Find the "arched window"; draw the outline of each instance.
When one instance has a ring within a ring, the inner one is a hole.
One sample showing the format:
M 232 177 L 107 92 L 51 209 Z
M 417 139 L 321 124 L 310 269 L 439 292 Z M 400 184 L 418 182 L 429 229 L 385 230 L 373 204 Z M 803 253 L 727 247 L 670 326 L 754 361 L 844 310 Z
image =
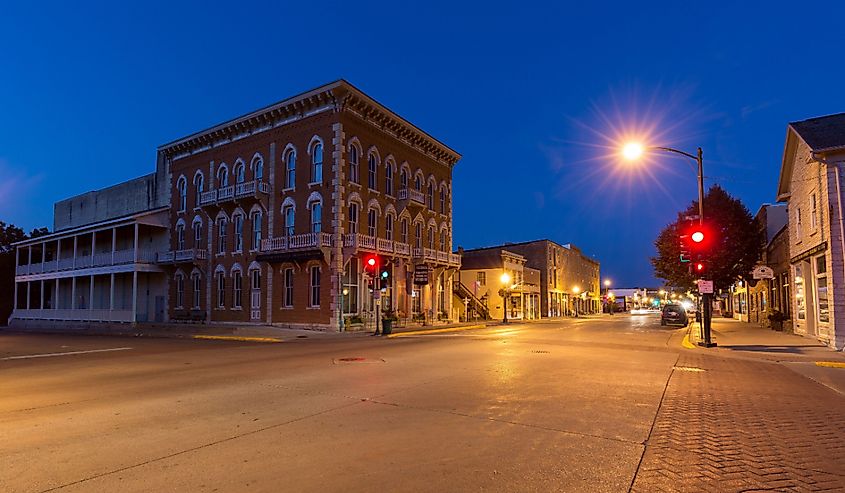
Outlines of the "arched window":
M 407 218 L 402 218 L 400 224 L 400 241 L 403 243 L 408 244 L 409 223 Z
M 223 188 L 228 186 L 228 169 L 224 163 L 218 168 L 217 177 L 218 188 Z
M 201 171 L 198 171 L 194 177 L 193 183 L 195 187 L 195 193 L 196 191 L 195 200 L 195 205 L 197 208 L 200 204 L 201 196 L 204 190 L 204 176 Z
M 179 309 L 183 308 L 184 300 L 184 275 L 178 272 L 175 277 L 176 293 L 176 308 Z
M 232 304 L 233 308 L 242 308 L 242 272 L 239 270 L 235 270 L 232 274 L 233 282 L 232 280 L 233 289 L 233 293 Z
M 224 254 L 226 251 L 226 245 L 227 225 L 228 221 L 225 217 L 221 217 L 218 221 L 218 254 Z
M 434 197 L 433 193 L 434 189 L 433 184 L 429 183 L 427 190 L 427 200 L 429 209 L 433 211 L 434 209 Z
M 389 196 L 393 196 L 393 171 L 391 163 L 387 162 L 385 168 L 385 194 Z
M 202 219 L 195 219 L 192 224 L 193 234 L 194 248 L 201 248 L 202 236 Z
M 445 187 L 440 189 L 440 212 L 443 214 L 447 214 L 446 203 L 446 191 Z
M 258 211 L 252 212 L 252 233 L 253 237 L 251 246 L 252 250 L 259 250 L 261 246 L 262 234 L 262 212 Z
M 245 166 L 243 162 L 238 162 L 234 169 L 234 173 L 236 184 L 242 184 L 245 180 Z
M 415 248 L 421 249 L 423 244 L 423 240 L 422 223 L 415 223 Z
M 428 230 L 428 248 L 432 250 L 435 248 L 435 230 L 433 227 L 429 227 Z
M 442 230 L 440 233 L 440 250 L 444 252 L 448 251 L 447 250 L 447 239 L 446 230 Z
M 377 161 L 375 153 L 370 153 L 368 159 L 368 185 L 369 189 L 375 190 L 377 181 Z
M 241 252 L 243 249 L 243 215 L 239 213 L 233 216 L 234 232 L 234 252 Z
M 407 190 L 408 186 L 408 175 L 406 171 L 407 170 L 402 169 L 401 171 L 400 169 L 400 190 Z
M 390 241 L 393 241 L 394 237 L 393 233 L 394 223 L 394 218 L 393 214 L 389 213 L 385 217 L 385 238 Z
M 221 270 L 216 273 L 217 283 L 217 308 L 225 308 L 225 288 L 226 290 L 225 281 L 225 272 Z
M 286 175 L 285 188 L 290 189 L 295 188 L 296 157 L 296 151 L 291 149 L 288 152 L 285 159 L 286 165 Z
M 180 223 L 176 227 L 176 250 L 185 250 L 185 225 Z
M 295 209 L 293 205 L 286 205 L 283 210 L 283 214 L 285 225 L 285 232 L 286 236 L 293 236 L 295 229 Z
M 418 175 L 416 175 L 414 181 L 414 186 L 415 190 L 422 192 L 422 178 Z
M 254 174 L 254 180 L 263 180 L 263 160 L 261 156 L 257 155 L 253 159 L 251 165 L 252 170 L 253 168 Z
M 323 150 L 323 144 L 319 141 L 314 144 L 312 151 L 312 183 L 322 183 Z
M 202 289 L 201 276 L 198 272 L 191 273 L 192 289 L 192 307 L 195 309 L 200 309 L 201 300 L 202 296 Z
M 354 144 L 350 149 L 350 156 L 349 181 L 355 183 L 360 183 L 359 168 L 359 152 L 357 147 Z
M 187 196 L 186 181 L 185 177 L 180 177 L 177 182 L 177 190 L 179 197 L 179 212 L 182 212 L 186 210 L 186 202 Z
M 348 230 L 349 234 L 356 234 L 358 230 L 358 204 L 353 202 L 349 206 L 349 223 Z
M 321 232 L 322 218 L 322 201 L 315 201 L 311 206 L 311 233 L 317 233 Z
M 377 211 L 372 208 L 368 210 L 368 229 L 367 234 L 373 237 L 377 236 Z

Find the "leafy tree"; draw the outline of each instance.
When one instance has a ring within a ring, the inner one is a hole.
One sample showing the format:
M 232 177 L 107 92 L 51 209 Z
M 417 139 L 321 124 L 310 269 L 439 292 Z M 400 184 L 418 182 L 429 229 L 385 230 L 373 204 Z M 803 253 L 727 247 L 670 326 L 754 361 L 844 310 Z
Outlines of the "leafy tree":
M 707 267 L 706 277 L 713 280 L 715 289 L 725 289 L 740 276 L 747 276 L 756 264 L 761 249 L 764 245 L 764 238 L 761 228 L 741 201 L 731 196 L 718 185 L 713 185 L 704 197 L 704 213 L 706 230 L 710 236 L 708 245 L 701 257 Z M 655 242 L 658 256 L 651 259 L 656 277 L 666 280 L 668 285 L 692 289 L 697 277 L 689 272 L 689 263 L 679 262 L 680 249 L 679 238 L 687 224 L 686 217 L 698 214 L 698 201 L 694 201 L 687 209 L 679 213 L 676 221 L 666 226 L 659 234 Z
M 33 238 L 49 234 L 49 229 L 45 228 L 35 228 L 28 236 L 22 228 L 0 221 L 0 293 L 4 293 L 0 298 L 0 325 L 5 325 L 12 310 L 15 285 L 14 281 L 15 273 L 15 249 L 12 245 L 17 242 L 22 241 L 28 238 Z

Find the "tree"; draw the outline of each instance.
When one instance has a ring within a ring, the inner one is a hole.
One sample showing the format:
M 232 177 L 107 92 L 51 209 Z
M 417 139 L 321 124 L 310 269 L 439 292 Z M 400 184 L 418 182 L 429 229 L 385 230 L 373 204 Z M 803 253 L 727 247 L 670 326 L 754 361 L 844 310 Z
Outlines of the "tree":
M 28 236 L 22 228 L 0 221 L 0 293 L 5 293 L 5 295 L 0 297 L 0 325 L 5 325 L 13 308 L 13 304 L 15 284 L 16 258 L 15 249 L 12 245 L 17 242 L 36 237 L 42 236 L 50 233 L 47 228 L 35 228 Z
M 707 267 L 707 278 L 713 280 L 715 289 L 725 289 L 740 276 L 747 276 L 756 263 L 764 243 L 762 230 L 741 201 L 731 196 L 718 185 L 713 185 L 704 197 L 704 212 L 706 230 L 711 237 L 702 259 Z M 679 240 L 682 230 L 686 224 L 685 217 L 698 215 L 698 201 L 694 201 L 687 209 L 678 214 L 678 219 L 664 228 L 655 240 L 658 256 L 651 259 L 655 274 L 658 278 L 665 279 L 668 285 L 692 289 L 697 277 L 689 272 L 689 263 L 679 262 L 680 248 Z

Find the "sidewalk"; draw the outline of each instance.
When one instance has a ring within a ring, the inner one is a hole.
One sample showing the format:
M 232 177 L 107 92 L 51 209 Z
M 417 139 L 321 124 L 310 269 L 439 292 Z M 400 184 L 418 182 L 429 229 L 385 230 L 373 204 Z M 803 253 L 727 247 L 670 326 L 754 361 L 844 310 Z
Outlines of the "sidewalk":
M 776 331 L 760 327 L 752 323 L 744 322 L 728 318 L 713 318 L 711 332 L 711 339 L 719 345 L 715 348 L 710 348 L 706 351 L 723 356 L 733 355 L 760 358 L 778 361 L 828 361 L 845 363 L 845 354 L 840 351 L 836 351 L 811 338 Z M 689 341 L 695 346 L 700 339 L 700 329 L 698 323 L 692 322 L 689 327 Z

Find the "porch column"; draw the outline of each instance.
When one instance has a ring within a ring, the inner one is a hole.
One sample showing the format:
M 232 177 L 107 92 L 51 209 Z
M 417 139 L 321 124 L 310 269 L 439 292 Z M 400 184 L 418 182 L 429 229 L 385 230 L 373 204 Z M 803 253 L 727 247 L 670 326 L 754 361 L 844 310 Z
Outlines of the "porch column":
M 55 280 L 55 294 L 54 309 L 59 309 L 59 294 L 60 278 L 57 277 Z
M 112 230 L 112 261 L 112 265 L 114 265 L 114 257 L 116 249 L 116 227 L 113 227 Z
M 28 270 L 31 271 L 32 257 L 32 245 L 28 246 L 28 266 L 29 264 Z
M 40 296 L 40 308 L 42 311 L 45 307 L 44 306 L 44 291 L 45 281 L 41 279 Z
M 19 257 L 20 257 L 19 253 L 20 251 L 20 247 L 16 247 L 15 250 L 15 267 L 19 266 L 20 265 L 20 261 Z
M 28 281 L 26 282 L 27 290 L 26 309 L 29 310 L 30 308 L 30 297 L 31 283 L 32 282 Z
M 73 258 L 73 267 L 76 268 L 77 253 L 78 243 L 78 237 L 74 236 Z M 75 300 L 72 304 L 73 305 L 75 304 Z
M 43 265 L 46 260 L 46 242 L 41 244 L 42 248 L 42 254 L 41 258 L 42 266 L 42 273 L 43 271 Z
M 19 284 L 16 280 L 15 285 L 15 287 L 13 295 L 13 311 L 18 309 L 18 294 Z
M 57 239 L 57 243 L 55 259 L 56 259 L 57 270 L 59 270 L 59 264 L 61 256 L 61 238 Z
M 96 244 L 95 246 L 96 238 L 96 232 L 92 232 L 92 238 L 91 259 L 91 264 L 92 268 L 95 264 L 94 265 L 95 257 L 94 259 Z
M 137 322 L 137 298 L 138 276 L 138 271 L 134 271 L 133 274 L 132 302 L 132 321 L 133 323 Z M 137 223 L 136 225 L 136 247 L 137 245 Z
M 114 304 L 115 282 L 115 275 L 113 272 L 110 276 L 110 295 L 109 310 L 112 311 L 114 310 Z
M 72 310 L 76 309 L 76 278 L 75 275 L 72 279 L 71 304 L 70 309 Z M 74 259 L 75 261 L 75 256 Z
M 139 224 L 135 222 L 134 227 L 134 253 L 133 262 L 136 263 L 138 262 L 138 258 L 139 236 Z
M 89 297 L 89 311 L 93 310 L 94 292 L 94 275 L 90 275 Z

